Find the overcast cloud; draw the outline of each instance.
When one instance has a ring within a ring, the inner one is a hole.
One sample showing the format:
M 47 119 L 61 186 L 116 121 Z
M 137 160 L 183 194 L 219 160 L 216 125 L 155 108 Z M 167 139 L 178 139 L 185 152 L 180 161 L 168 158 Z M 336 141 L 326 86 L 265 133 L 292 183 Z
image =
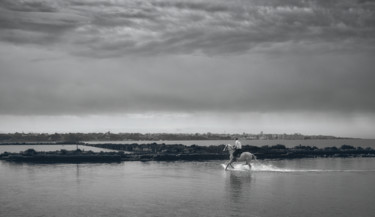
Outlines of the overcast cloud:
M 337 135 L 349 134 L 371 137 L 371 131 L 375 130 L 375 103 L 373 99 L 375 75 L 375 2 L 363 0 L 287 0 L 283 1 L 271 0 L 207 0 L 193 1 L 167 0 L 163 1 L 81 0 L 1 0 L 0 5 L 0 115 L 4 121 L 0 125 L 0 131 L 32 130 L 51 120 L 43 117 L 60 117 L 77 117 L 90 119 L 91 115 L 101 115 L 112 118 L 118 115 L 125 115 L 130 124 L 149 131 L 167 130 L 194 131 L 194 123 L 200 123 L 198 130 L 235 131 L 266 130 L 281 132 L 286 121 L 294 119 L 285 131 L 319 133 L 318 128 Z M 138 114 L 158 124 L 151 130 L 145 121 L 134 121 L 133 114 Z M 315 121 L 309 125 L 313 113 L 320 121 L 330 117 L 324 128 Z M 358 133 L 352 133 L 352 127 L 342 128 L 343 123 L 355 123 Z M 172 114 L 173 118 L 156 118 L 148 114 Z M 242 120 L 239 127 L 232 126 L 238 118 Z M 116 130 L 129 130 L 129 126 L 122 128 L 117 124 Z M 329 132 L 328 127 L 343 129 Z M 255 119 L 260 114 L 267 118 Z M 62 130 L 68 128 L 68 120 Z M 107 129 L 111 129 L 109 120 Z
M 188 1 L 172 0 L 160 1 L 92 0 L 88 1 L 76 0 L 57 1 L 53 0 L 4 0 L 0 3 L 1 37 L 3 41 L 19 44 L 54 45 L 67 47 L 68 51 L 76 54 L 97 57 L 109 57 L 131 55 L 138 53 L 151 55 L 158 54 L 187 54 L 202 53 L 210 55 L 223 55 L 233 53 L 243 53 L 255 47 L 269 46 L 278 42 L 312 43 L 329 42 L 334 44 L 328 49 L 342 51 L 346 49 L 361 51 L 368 49 L 373 52 L 373 47 L 368 47 L 368 43 L 374 42 L 375 5 L 374 1 L 356 0 L 338 0 L 328 1 L 322 0 L 254 1 L 236 0 L 232 1 L 222 0 Z

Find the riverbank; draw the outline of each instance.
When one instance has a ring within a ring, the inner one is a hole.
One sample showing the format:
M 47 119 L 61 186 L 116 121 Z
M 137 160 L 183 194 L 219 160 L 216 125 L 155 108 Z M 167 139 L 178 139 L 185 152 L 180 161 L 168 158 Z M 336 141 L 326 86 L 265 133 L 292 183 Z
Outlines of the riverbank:
M 224 150 L 224 145 L 203 147 L 204 146 L 187 146 L 179 144 L 159 144 L 155 143 L 145 144 L 137 144 L 83 144 L 86 146 L 115 150 L 112 152 L 103 152 L 83 151 L 80 149 L 69 151 L 63 149 L 59 151 L 42 152 L 38 152 L 33 149 L 29 149 L 18 153 L 12 153 L 6 152 L 0 155 L 1 160 L 13 162 L 55 163 L 106 163 L 126 161 L 193 161 L 216 160 L 228 160 L 228 153 Z M 308 146 L 297 146 L 293 148 L 287 148 L 283 145 L 279 144 L 274 146 L 265 146 L 261 147 L 246 145 L 243 146 L 243 151 L 247 151 L 256 155 L 258 159 L 285 159 L 329 157 L 375 157 L 375 150 L 371 148 L 354 147 L 348 145 L 344 145 L 338 148 L 334 147 L 319 148 Z
M 154 160 L 165 159 L 178 160 L 201 159 L 201 156 L 205 156 L 207 160 L 228 159 L 228 152 L 223 151 L 225 145 L 199 146 L 195 145 L 187 146 L 180 144 L 160 144 L 156 143 L 142 144 L 135 144 L 85 144 L 88 146 L 110 149 L 120 151 L 125 151 L 134 153 L 133 155 L 138 156 L 142 159 L 147 159 Z M 318 148 L 314 146 L 304 146 L 300 145 L 292 148 L 288 148 L 284 145 L 279 144 L 272 146 L 262 146 L 262 147 L 247 145 L 243 145 L 243 151 L 251 152 L 256 155 L 258 159 L 282 159 L 305 158 L 328 157 L 375 157 L 375 150 L 369 147 L 364 148 L 360 147 L 355 147 L 348 145 L 343 145 L 340 147 L 332 147 Z
M 40 163 L 102 163 L 121 162 L 121 155 L 115 152 L 102 152 L 82 151 L 79 149 L 72 151 L 62 150 L 58 151 L 42 152 L 38 152 L 33 149 L 29 149 L 19 153 L 10 153 L 6 152 L 0 155 L 0 159 L 11 162 L 17 162 Z

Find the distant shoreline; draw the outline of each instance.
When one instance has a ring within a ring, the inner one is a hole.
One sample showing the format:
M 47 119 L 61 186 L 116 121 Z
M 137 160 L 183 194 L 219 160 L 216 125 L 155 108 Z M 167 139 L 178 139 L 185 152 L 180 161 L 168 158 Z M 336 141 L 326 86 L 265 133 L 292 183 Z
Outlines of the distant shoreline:
M 131 141 L 24 141 L 4 142 L 0 142 L 0 146 L 15 145 L 13 146 L 20 145 L 28 146 L 41 145 L 62 145 L 60 146 L 69 145 L 77 145 L 108 144 L 119 144 L 123 145 L 132 144 L 144 144 L 153 143 L 170 145 L 176 144 L 180 144 L 188 146 L 194 145 L 201 146 L 206 146 L 228 144 L 233 144 L 234 140 L 161 140 L 163 141 L 155 140 L 150 141 L 148 140 L 133 140 Z M 370 147 L 375 149 L 375 139 L 319 139 L 297 140 L 296 139 L 290 140 L 286 140 L 276 139 L 274 140 L 241 140 L 243 145 L 248 145 L 261 147 L 264 146 L 271 146 L 280 144 L 284 145 L 289 148 L 292 148 L 299 145 L 310 146 L 315 146 L 319 148 L 331 147 L 334 146 L 339 147 L 343 145 L 350 145 L 356 147 L 364 147 L 362 148 Z
M 169 139 L 167 140 L 96 140 L 74 141 L 0 141 L 0 145 L 63 145 L 67 144 L 72 145 L 101 144 L 106 144 L 110 143 L 117 144 L 131 144 L 160 143 L 164 143 L 180 141 L 183 142 L 195 142 L 199 141 L 203 142 L 210 141 L 232 141 L 232 139 Z M 297 141 L 334 141 L 353 140 L 366 141 L 366 140 L 370 141 L 375 139 L 351 138 L 323 138 L 319 139 L 245 139 L 239 141 L 245 141 L 249 142 L 254 141 L 254 142 L 259 141 L 269 142 L 276 141 L 292 141 L 290 142 Z
M 95 141 L 99 142 L 108 141 L 120 141 L 124 142 L 133 141 L 180 141 L 203 140 L 233 140 L 238 137 L 241 140 L 306 140 L 329 139 L 359 139 L 361 138 L 340 137 L 325 135 L 304 135 L 299 133 L 287 134 L 264 133 L 262 132 L 258 134 L 248 133 L 209 133 L 211 132 L 203 133 L 113 133 L 109 132 L 102 133 L 49 133 L 0 133 L 0 143 L 25 142 L 70 142 L 68 143 L 83 141 Z

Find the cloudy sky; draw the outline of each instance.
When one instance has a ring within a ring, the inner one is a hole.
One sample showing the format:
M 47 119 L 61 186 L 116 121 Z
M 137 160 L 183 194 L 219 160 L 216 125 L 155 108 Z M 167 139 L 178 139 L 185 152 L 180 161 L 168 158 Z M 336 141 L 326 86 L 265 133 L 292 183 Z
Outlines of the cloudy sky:
M 295 133 L 374 138 L 375 126 L 375 1 L 368 0 L 123 0 L 0 0 L 0 132 L 105 132 L 171 132 L 260 133 Z

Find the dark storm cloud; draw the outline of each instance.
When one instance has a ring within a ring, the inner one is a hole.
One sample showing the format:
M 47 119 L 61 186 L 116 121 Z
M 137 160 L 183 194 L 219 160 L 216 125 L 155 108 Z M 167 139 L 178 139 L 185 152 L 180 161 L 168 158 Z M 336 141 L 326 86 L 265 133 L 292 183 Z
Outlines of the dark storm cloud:
M 57 12 L 57 8 L 56 7 L 53 3 L 44 1 L 37 0 L 33 1 L 19 1 L 7 0 L 3 0 L 0 2 L 0 6 L 7 9 L 14 11 L 31 12 Z
M 341 0 L 334 1 L 312 0 L 265 1 L 225 0 L 185 1 L 176 0 L 156 1 L 95 0 L 87 1 L 70 0 L 60 1 L 49 0 L 39 1 L 35 0 L 13 1 L 8 0 L 0 3 L 0 46 L 5 49 L 0 51 L 0 114 L 37 114 L 42 115 L 152 112 L 156 111 L 165 112 L 299 112 L 312 111 L 349 113 L 354 112 L 375 113 L 375 104 L 371 94 L 375 92 L 374 73 L 375 3 L 371 1 Z
M 149 54 L 162 53 L 168 54 L 175 53 L 187 54 L 194 53 L 204 53 L 212 55 L 222 55 L 228 53 L 243 53 L 255 47 L 266 46 L 273 43 L 290 41 L 307 43 L 312 42 L 328 42 L 337 43 L 336 49 L 342 51 L 349 45 L 360 50 L 365 47 L 373 52 L 375 26 L 375 3 L 371 1 L 323 1 L 310 0 L 302 1 L 298 0 L 280 1 L 244 1 L 240 0 L 230 1 L 182 1 L 178 0 L 162 1 L 111 1 L 103 0 L 81 1 L 74 0 L 60 1 L 41 1 L 37 0 L 19 1 L 7 1 L 1 3 L 0 27 L 1 31 L 0 39 L 16 43 L 43 44 L 47 41 L 62 43 L 70 52 L 82 55 L 100 57 L 131 55 L 135 53 Z
M 0 5 L 0 40 L 7 42 L 11 42 L 15 44 L 28 44 L 43 45 L 54 43 L 62 43 L 67 39 L 65 37 L 67 33 L 71 31 L 78 26 L 85 22 L 85 18 L 80 15 L 62 12 L 59 12 L 58 5 L 53 3 L 49 4 L 45 1 L 22 1 L 22 4 L 18 1 L 3 1 Z

